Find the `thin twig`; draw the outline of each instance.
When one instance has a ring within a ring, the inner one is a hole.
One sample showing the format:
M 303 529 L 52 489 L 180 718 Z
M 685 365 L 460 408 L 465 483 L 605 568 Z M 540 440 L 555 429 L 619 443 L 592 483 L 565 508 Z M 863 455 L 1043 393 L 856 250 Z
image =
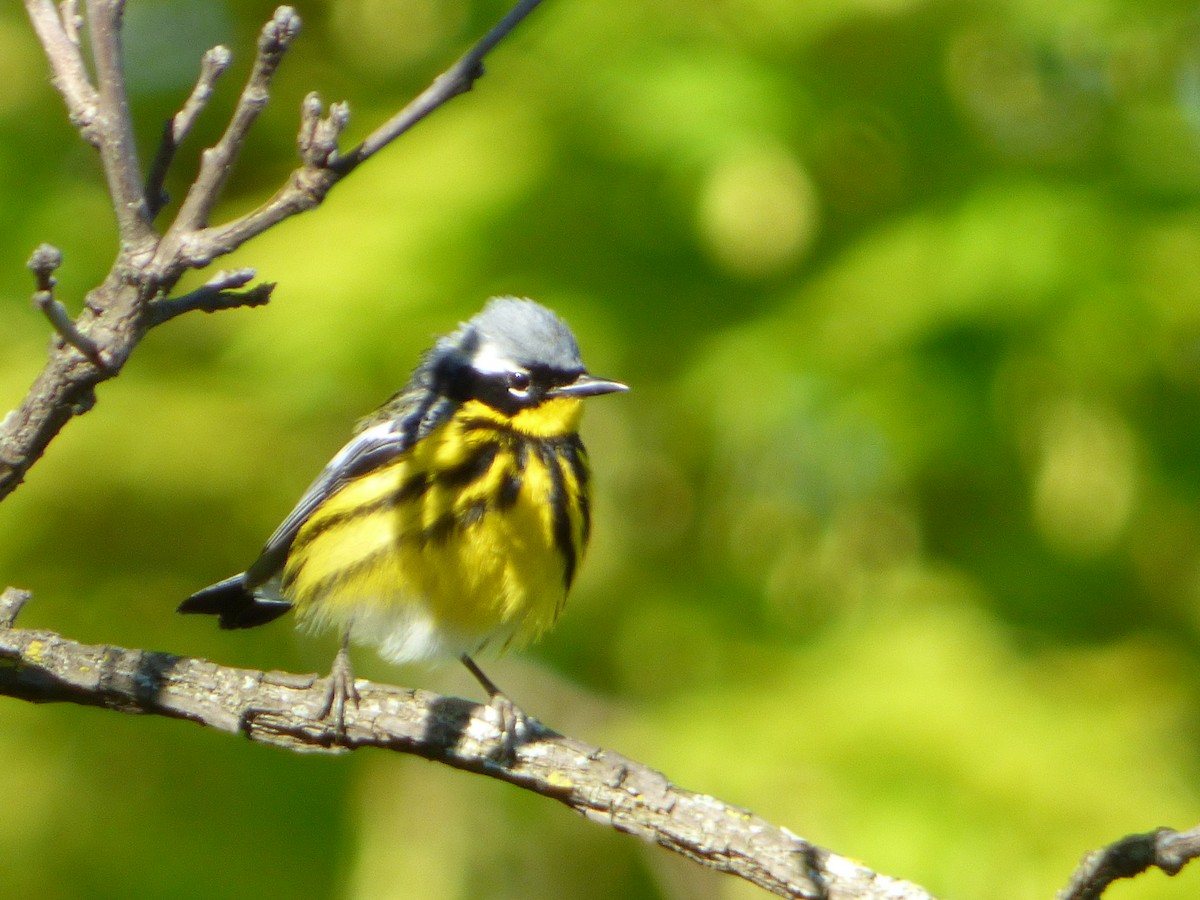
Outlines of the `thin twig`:
M 323 169 L 337 159 L 339 138 L 349 122 L 349 105 L 342 101 L 330 105 L 328 116 L 322 116 L 322 103 L 317 92 L 310 92 L 303 100 L 301 110 L 301 125 L 297 143 L 300 157 L 306 166 Z
M 87 9 L 99 102 L 96 126 L 101 134 L 99 149 L 116 215 L 121 239 L 128 244 L 140 243 L 151 237 L 150 221 L 144 195 L 121 57 L 121 28 L 124 5 L 123 0 L 88 0 Z
M 92 338 L 81 332 L 62 303 L 55 297 L 53 291 L 56 281 L 52 273 L 62 265 L 62 254 L 58 249 L 48 244 L 40 244 L 30 257 L 27 266 L 34 275 L 37 288 L 32 297 L 34 306 L 40 309 L 54 328 L 61 340 L 73 347 L 98 366 L 107 370 L 110 364 L 104 357 L 103 351 Z
M 266 304 L 270 299 L 276 285 L 270 282 L 263 282 L 245 291 L 237 291 L 257 275 L 254 269 L 246 268 L 225 272 L 218 272 L 216 276 L 200 288 L 181 296 L 159 300 L 151 304 L 148 311 L 147 327 L 155 327 L 188 311 L 202 311 L 208 313 L 242 307 L 252 307 Z
M 22 609 L 33 597 L 30 591 L 9 587 L 0 594 L 0 629 L 13 629 L 16 619 Z
M 520 0 L 498 23 L 412 102 L 373 132 L 359 145 L 344 155 L 337 155 L 336 146 L 319 148 L 326 157 L 325 165 L 306 165 L 293 171 L 287 183 L 268 201 L 250 213 L 224 224 L 178 235 L 179 251 L 191 266 L 202 267 L 221 255 L 228 254 L 244 243 L 287 218 L 315 208 L 341 179 L 445 103 L 466 92 L 482 74 L 484 57 L 537 7 L 543 0 Z M 302 107 L 302 119 L 298 141 L 303 156 L 319 157 L 313 151 L 321 101 L 314 95 L 308 95 Z M 331 139 L 335 140 L 349 111 L 334 104 L 328 119 Z
M 60 7 L 61 20 L 66 37 L 80 52 L 82 46 L 79 32 L 82 25 L 82 18 L 78 12 L 78 0 L 62 0 Z
M 342 177 L 437 106 L 462 92 L 481 72 L 480 60 L 538 4 L 523 0 L 436 83 L 441 86 L 422 95 L 419 114 L 403 113 L 377 131 L 339 172 L 329 167 L 337 160 L 336 142 L 349 113 L 343 104 L 334 104 L 322 120 L 319 100 L 301 127 L 306 136 L 306 164 L 295 170 L 272 199 L 248 215 L 218 227 L 203 227 L 231 167 L 234 154 L 265 98 L 270 77 L 300 24 L 293 10 L 282 6 L 263 32 L 255 73 L 221 142 L 202 157 L 202 170 L 171 227 L 156 244 L 128 130 L 128 116 L 117 36 L 93 37 L 109 72 L 117 78 L 107 90 L 106 108 L 118 114 L 119 140 L 110 142 L 112 123 L 98 111 L 99 95 L 89 80 L 78 43 L 77 0 L 64 0 L 61 15 L 50 0 L 25 0 L 28 13 L 50 62 L 55 84 L 65 99 L 70 116 L 86 140 L 101 148 L 115 205 L 124 230 L 144 231 L 144 240 L 125 240 L 104 282 L 91 292 L 81 318 L 84 332 L 99 344 L 107 369 L 74 352 L 54 352 L 18 407 L 0 420 L 0 500 L 14 490 L 67 422 L 94 402 L 96 385 L 118 373 L 148 327 L 172 317 L 154 309 L 154 298 L 167 296 L 188 268 L 201 268 L 290 216 L 315 207 Z M 93 28 L 120 28 L 119 0 L 92 0 Z M 243 305 L 266 296 L 257 289 L 242 296 L 206 296 L 215 304 Z M 120 165 L 112 156 L 115 147 L 125 147 L 130 153 Z M 168 300 L 165 312 L 179 309 Z
M 212 95 L 215 83 L 228 67 L 232 59 L 231 51 L 221 44 L 205 52 L 202 57 L 199 75 L 196 84 L 181 109 L 165 123 L 162 136 L 148 175 L 144 192 L 150 217 L 154 218 L 169 201 L 164 189 L 165 178 L 178 148 L 190 132 L 196 120 L 206 106 Z
M 62 253 L 58 248 L 44 242 L 35 249 L 25 266 L 34 274 L 36 289 L 40 292 L 51 292 L 56 284 L 53 274 L 62 264 Z
M 543 0 L 521 0 L 488 32 L 447 70 L 436 78 L 431 85 L 397 114 L 377 128 L 357 146 L 330 164 L 331 168 L 344 176 L 451 99 L 470 90 L 476 81 L 484 74 L 483 58 L 540 4 Z
M 78 41 L 77 18 L 74 4 L 64 4 L 62 17 L 51 0 L 25 0 L 26 9 L 36 34 L 44 49 L 53 74 L 52 82 L 64 99 L 70 120 L 88 143 L 98 146 L 100 139 L 93 126 L 97 115 L 98 95 L 88 76 Z
M 227 129 L 217 143 L 202 154 L 200 170 L 183 203 L 171 231 L 190 233 L 206 225 L 210 214 L 231 171 L 233 161 L 240 149 L 250 128 L 268 101 L 271 82 L 281 60 L 300 30 L 301 22 L 295 9 L 281 5 L 260 33 L 255 62 Z
M 80 331 L 62 304 L 48 291 L 37 291 L 33 296 L 33 304 L 41 310 L 63 341 L 76 349 L 92 362 L 104 369 L 110 368 L 109 364 L 103 360 L 101 348 L 89 337 Z
M 1200 826 L 1184 833 L 1168 828 L 1159 828 L 1151 832 L 1128 835 L 1109 845 L 1086 855 L 1064 889 L 1057 894 L 1057 900 L 1098 900 L 1113 882 L 1139 875 L 1151 868 L 1157 868 L 1171 876 L 1175 875 L 1190 861 L 1200 857 Z

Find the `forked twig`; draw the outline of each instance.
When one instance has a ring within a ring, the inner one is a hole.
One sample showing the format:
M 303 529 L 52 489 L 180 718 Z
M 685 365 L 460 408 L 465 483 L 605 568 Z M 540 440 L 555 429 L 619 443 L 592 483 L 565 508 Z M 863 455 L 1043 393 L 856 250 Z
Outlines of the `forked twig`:
M 98 105 L 98 95 L 87 74 L 78 39 L 77 11 L 74 3 L 64 3 L 62 15 L 51 0 L 26 0 L 26 8 L 37 36 L 43 47 L 51 67 L 53 84 L 64 98 L 70 119 L 88 143 L 98 147 L 99 136 L 93 127 Z
M 182 296 L 163 299 L 152 303 L 149 310 L 150 327 L 160 325 L 181 314 L 192 311 L 201 311 L 209 313 L 235 308 L 260 306 L 268 303 L 277 284 L 271 282 L 262 282 L 244 291 L 238 291 L 256 277 L 256 271 L 250 267 L 227 272 L 221 271 L 199 288 Z
M 301 22 L 293 9 L 281 5 L 261 32 L 255 64 L 223 136 L 202 155 L 201 166 L 173 222 L 160 239 L 151 223 L 165 202 L 163 188 L 178 145 L 188 134 L 228 61 L 228 51 L 218 46 L 205 55 L 193 93 L 169 124 L 144 182 L 140 177 L 122 65 L 120 33 L 124 0 L 86 0 L 95 82 L 89 75 L 81 45 L 77 0 L 65 0 L 58 9 L 51 0 L 24 0 L 30 20 L 49 60 L 54 83 L 83 139 L 99 149 L 118 222 L 122 245 L 105 282 L 89 293 L 82 314 L 74 321 L 50 294 L 38 292 L 37 302 L 62 339 L 19 407 L 0 419 L 0 500 L 15 489 L 65 423 L 94 402 L 95 386 L 118 373 L 147 330 L 190 310 L 212 311 L 267 302 L 272 284 L 241 291 L 212 283 L 180 297 L 166 299 L 188 268 L 202 268 L 291 215 L 313 208 L 345 174 L 442 103 L 466 89 L 481 72 L 480 60 L 539 3 L 523 0 L 419 100 L 420 116 L 403 112 L 376 131 L 337 172 L 338 140 L 350 116 L 345 104 L 332 104 L 324 117 L 316 94 L 304 98 L 299 139 L 302 163 L 270 201 L 249 214 L 224 225 L 208 227 L 209 218 L 249 130 L 267 100 L 273 74 L 297 33 Z
M 162 136 L 146 182 L 145 194 L 151 219 L 170 201 L 164 190 L 166 175 L 175 157 L 175 153 L 190 132 L 196 120 L 207 104 L 212 95 L 215 83 L 228 67 L 233 56 L 227 47 L 219 45 L 206 51 L 201 60 L 200 72 L 195 86 L 181 109 L 165 123 Z
M 260 32 L 255 62 L 226 130 L 217 143 L 202 154 L 199 174 L 191 186 L 171 230 L 194 231 L 204 226 L 231 172 L 232 164 L 250 129 L 269 99 L 271 82 L 284 55 L 300 31 L 301 21 L 295 9 L 281 5 Z
M 219 256 L 226 254 L 284 219 L 315 207 L 340 180 L 441 106 L 469 90 L 483 73 L 483 59 L 493 49 L 540 4 L 543 0 L 520 0 L 502 19 L 416 98 L 394 116 L 374 130 L 365 140 L 345 154 L 337 153 L 336 138 L 348 117 L 348 110 L 338 103 L 331 106 L 323 142 L 314 143 L 319 118 L 320 100 L 312 94 L 305 98 L 298 144 L 306 165 L 292 173 L 287 183 L 265 204 L 238 219 L 199 231 L 186 244 L 184 251 L 191 265 L 202 266 Z
M 36 289 L 32 297 L 33 304 L 42 311 L 62 341 L 73 347 L 98 366 L 107 369 L 110 363 L 103 358 L 103 351 L 92 338 L 81 332 L 62 303 L 54 295 L 56 280 L 52 273 L 62 265 L 62 254 L 58 249 L 48 244 L 41 244 L 33 253 L 26 264 L 35 277 Z

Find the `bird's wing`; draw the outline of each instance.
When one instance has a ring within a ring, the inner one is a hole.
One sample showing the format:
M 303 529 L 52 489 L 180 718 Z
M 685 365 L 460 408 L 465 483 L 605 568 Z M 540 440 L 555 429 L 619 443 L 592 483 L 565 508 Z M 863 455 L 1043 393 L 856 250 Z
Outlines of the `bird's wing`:
M 412 429 L 404 427 L 405 422 L 392 419 L 375 424 L 355 435 L 331 460 L 304 493 L 297 504 L 268 540 L 258 558 L 247 570 L 244 576 L 244 584 L 252 589 L 267 582 L 282 569 L 291 545 L 303 524 L 316 509 L 350 480 L 392 460 L 406 451 L 414 442 Z
M 326 500 L 351 480 L 398 457 L 451 417 L 458 404 L 442 394 L 438 387 L 428 358 L 415 371 L 409 383 L 374 414 L 361 422 L 355 435 L 331 460 L 304 493 L 300 500 L 267 542 L 258 558 L 244 573 L 243 584 L 251 591 L 266 583 L 282 570 L 292 543 L 306 520 Z

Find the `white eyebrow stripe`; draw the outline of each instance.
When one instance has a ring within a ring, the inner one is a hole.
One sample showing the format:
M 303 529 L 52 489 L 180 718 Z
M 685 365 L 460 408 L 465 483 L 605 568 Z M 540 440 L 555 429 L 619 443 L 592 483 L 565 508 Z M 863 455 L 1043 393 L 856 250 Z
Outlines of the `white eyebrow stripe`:
M 526 371 L 525 367 L 508 357 L 501 355 L 493 344 L 484 343 L 471 359 L 471 367 L 484 374 L 496 374 L 514 371 Z

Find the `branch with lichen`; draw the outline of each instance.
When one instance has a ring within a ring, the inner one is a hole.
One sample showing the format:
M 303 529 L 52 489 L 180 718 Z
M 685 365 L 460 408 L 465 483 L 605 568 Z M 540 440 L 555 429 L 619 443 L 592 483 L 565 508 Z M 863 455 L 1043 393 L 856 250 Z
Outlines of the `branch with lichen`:
M 804 900 L 933 900 L 920 886 L 878 874 L 854 861 L 817 846 L 746 811 L 712 797 L 684 790 L 642 763 L 558 733 L 530 718 L 523 740 L 512 748 L 485 704 L 358 680 L 358 702 L 347 706 L 344 734 L 322 715 L 327 696 L 326 679 L 317 676 L 228 668 L 203 660 L 146 651 L 80 644 L 49 631 L 17 629 L 14 620 L 30 594 L 9 588 L 0 598 L 0 694 L 38 703 L 63 702 L 94 706 L 126 713 L 182 719 L 292 752 L 341 753 L 367 748 L 412 754 L 466 771 L 494 778 L 562 803 L 594 822 L 657 844 L 714 869 L 742 878 L 779 896 Z
M 483 60 L 542 0 L 520 0 L 495 26 L 413 100 L 348 151 L 339 146 L 351 112 L 345 102 L 326 105 L 314 91 L 301 101 L 297 142 L 299 163 L 271 198 L 249 213 L 222 223 L 210 221 L 244 143 L 271 93 L 274 75 L 301 30 L 296 10 L 281 5 L 260 32 L 253 66 L 222 136 L 201 154 L 199 168 L 171 221 L 160 230 L 154 223 L 171 202 L 163 189 L 181 146 L 206 108 L 232 57 L 224 45 L 204 53 L 194 87 L 177 113 L 168 119 L 145 177 L 139 163 L 121 53 L 123 0 L 73 0 L 25 0 L 26 10 L 49 63 L 51 77 L 81 138 L 98 151 L 116 216 L 120 246 L 107 277 L 85 296 L 75 317 L 54 289 L 63 254 L 46 243 L 38 247 L 27 262 L 35 283 L 32 299 L 54 331 L 48 360 L 19 407 L 0 420 L 0 500 L 13 491 L 66 423 L 93 406 L 96 386 L 119 373 L 147 331 L 189 311 L 212 312 L 267 303 L 275 285 L 257 282 L 253 268 L 218 272 L 199 288 L 181 295 L 171 295 L 186 270 L 204 268 L 276 224 L 319 205 L 340 181 L 450 100 L 468 91 L 483 73 Z M 924 888 L 879 874 L 716 798 L 685 791 L 641 763 L 554 732 L 531 719 L 525 740 L 510 752 L 485 707 L 463 700 L 361 681 L 341 734 L 321 715 L 327 693 L 323 678 L 222 667 L 210 662 L 154 652 L 81 644 L 49 631 L 18 629 L 14 623 L 29 594 L 11 588 L 0 595 L 0 694 L 36 703 L 69 702 L 129 713 L 179 718 L 290 751 L 334 753 L 370 747 L 416 755 L 510 783 L 563 803 L 591 820 L 642 838 L 783 896 L 813 900 L 928 900 Z M 1156 868 L 1172 876 L 1200 854 L 1200 831 L 1160 830 L 1129 836 L 1086 856 L 1059 900 L 1094 900 L 1114 881 Z

